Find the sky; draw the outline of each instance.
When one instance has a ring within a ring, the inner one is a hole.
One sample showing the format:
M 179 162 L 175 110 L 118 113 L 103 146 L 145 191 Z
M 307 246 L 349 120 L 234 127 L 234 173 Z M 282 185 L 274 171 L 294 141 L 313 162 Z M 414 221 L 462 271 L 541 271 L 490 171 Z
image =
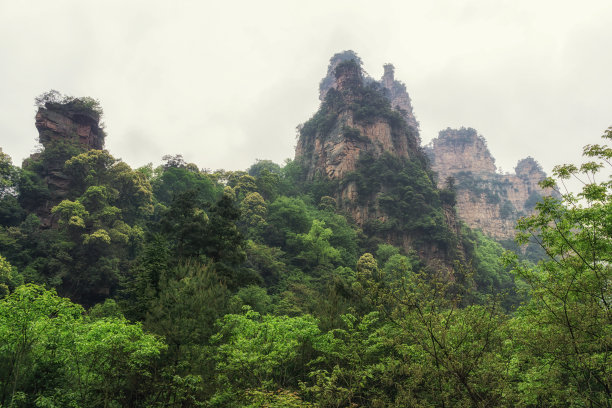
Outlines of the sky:
M 96 97 L 102 105 L 107 134 L 106 149 L 135 168 L 151 162 L 156 166 L 166 154 L 182 154 L 186 160 L 206 169 L 245 170 L 258 159 L 269 159 L 279 163 L 294 156 L 297 126 L 310 118 L 319 107 L 318 87 L 333 53 L 351 49 L 358 53 L 369 76 L 381 78 L 384 63 L 394 63 L 396 79 L 406 83 L 425 145 L 446 127 L 472 127 L 487 139 L 490 150 L 502 172 L 511 172 L 519 159 L 529 156 L 536 158 L 548 173 L 555 164 L 580 162 L 583 145 L 596 142 L 612 122 L 612 8 L 609 1 L 468 0 L 392 1 L 328 0 L 292 1 L 165 1 L 87 0 L 0 1 L 0 146 L 18 165 L 36 149 L 38 135 L 34 123 L 34 97 L 53 88 L 67 95 Z

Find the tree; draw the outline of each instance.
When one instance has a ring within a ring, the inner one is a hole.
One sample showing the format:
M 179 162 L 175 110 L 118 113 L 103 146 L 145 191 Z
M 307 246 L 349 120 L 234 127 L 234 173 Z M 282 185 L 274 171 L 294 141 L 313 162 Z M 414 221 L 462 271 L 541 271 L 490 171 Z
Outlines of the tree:
M 0 254 L 0 299 L 8 294 L 18 286 L 23 283 L 23 278 L 9 262 Z
M 258 190 L 266 200 L 271 200 L 275 199 L 278 193 L 279 186 L 280 180 L 280 174 L 279 176 L 280 168 L 276 171 L 263 168 L 256 177 L 256 184 Z
M 388 339 L 390 326 L 382 326 L 375 311 L 360 318 L 352 314 L 344 314 L 340 316 L 342 323 L 341 328 L 330 330 L 324 337 L 319 346 L 322 356 L 310 363 L 313 369 L 309 375 L 312 379 L 312 385 L 305 389 L 321 407 L 335 407 L 372 406 L 376 407 L 389 406 L 394 397 L 393 384 L 389 379 L 388 373 L 392 370 L 395 363 L 392 358 L 392 344 Z
M 35 107 L 42 108 L 52 106 L 56 107 L 58 106 L 67 105 L 69 108 L 93 112 L 102 117 L 103 111 L 98 100 L 90 97 L 81 97 L 77 98 L 72 96 L 62 94 L 61 92 L 53 89 L 40 95 L 35 98 Z
M 170 205 L 174 198 L 181 194 L 191 190 L 196 191 L 199 200 L 203 202 L 213 202 L 217 199 L 221 192 L 218 186 L 211 180 L 210 176 L 184 164 L 177 163 L 178 159 L 173 159 L 173 161 L 169 160 L 165 166 L 158 168 L 151 182 L 156 199 L 165 206 Z
M 249 175 L 254 177 L 259 178 L 261 174 L 265 171 L 275 174 L 279 174 L 281 170 L 279 165 L 275 163 L 270 160 L 263 160 L 257 159 L 255 164 L 251 165 L 251 166 L 248 170 Z
M 531 239 L 536 240 L 550 257 L 534 267 L 518 263 L 516 256 L 509 257 L 517 275 L 530 286 L 531 301 L 520 310 L 519 318 L 522 346 L 526 352 L 521 355 L 521 363 L 529 367 L 522 377 L 522 398 L 525 405 L 567 406 L 572 405 L 611 407 L 612 397 L 612 284 L 612 182 L 610 178 L 599 181 L 602 171 L 612 168 L 612 148 L 606 144 L 595 144 L 584 147 L 584 154 L 589 160 L 578 167 L 574 165 L 561 165 L 554 168 L 553 177 L 542 181 L 541 186 L 557 189 L 562 198 L 546 197 L 536 205 L 536 213 L 519 221 L 517 242 L 525 244 Z M 576 194 L 558 188 L 557 183 L 565 188 L 565 181 L 572 178 L 579 181 L 583 188 Z M 612 126 L 602 136 L 607 144 L 612 138 Z M 544 372 L 548 375 L 537 375 Z
M 77 406 L 100 407 L 129 406 L 133 407 L 154 406 L 156 392 L 159 379 L 156 373 L 156 363 L 166 347 L 162 340 L 153 335 L 144 333 L 140 325 L 127 322 L 122 316 L 95 319 L 84 316 L 84 308 L 37 285 L 22 285 L 8 296 L 0 300 L 0 405 L 9 407 L 26 406 Z
M 20 169 L 13 165 L 10 156 L 4 153 L 0 150 L 0 225 L 15 226 L 25 217 L 25 213 L 19 204 L 17 196 L 18 192 L 18 183 L 21 176 Z
M 282 247 L 286 246 L 287 236 L 293 233 L 306 233 L 311 227 L 312 219 L 308 212 L 306 204 L 299 198 L 281 196 L 268 206 L 268 216 L 266 220 L 269 226 L 266 236 L 269 245 Z
M 215 263 L 215 269 L 220 276 L 226 280 L 228 287 L 233 288 L 252 283 L 252 277 L 240 275 L 242 271 L 240 267 L 246 257 L 243 247 L 244 243 L 244 239 L 236 224 L 240 215 L 240 211 L 236 205 L 235 197 L 228 187 L 222 196 L 210 209 L 210 221 L 206 237 L 205 248 L 205 252 Z
M 313 220 L 309 233 L 295 235 L 291 240 L 291 244 L 296 247 L 297 255 L 293 262 L 302 265 L 310 270 L 315 270 L 319 271 L 330 268 L 332 264 L 340 261 L 340 252 L 330 244 L 329 240 L 332 235 L 332 230 L 329 228 L 325 228 L 325 224 L 323 221 Z
M 170 269 L 171 253 L 168 242 L 161 234 L 151 234 L 138 257 L 121 283 L 122 287 L 120 291 L 121 299 L 120 304 L 125 315 L 128 319 L 138 321 L 143 321 L 151 306 L 151 302 L 157 297 L 160 286 L 160 280 L 166 271 Z
M 214 404 L 225 406 L 241 406 L 238 402 L 249 395 L 243 391 L 256 389 L 270 391 L 285 388 L 297 388 L 299 379 L 304 378 L 307 371 L 307 364 L 313 356 L 313 345 L 320 341 L 321 334 L 316 319 L 309 315 L 297 317 L 262 315 L 245 306 L 244 314 L 227 314 L 218 323 L 219 331 L 210 340 L 217 345 L 217 351 L 215 355 L 218 390 L 212 400 Z
M 86 304 L 92 304 L 96 301 L 109 295 L 117 286 L 121 272 L 126 272 L 126 261 L 135 257 L 136 252 L 144 238 L 144 230 L 136 223 L 152 212 L 152 197 L 151 186 L 143 174 L 133 170 L 126 164 L 113 158 L 108 152 L 100 150 L 91 150 L 68 159 L 64 167 L 67 174 L 71 175 L 71 185 L 68 194 L 69 198 L 62 201 L 51 210 L 58 221 L 58 229 L 71 247 L 68 252 L 72 261 L 70 273 L 63 278 L 62 287 L 64 293 Z
M 385 316 L 395 329 L 391 338 L 397 357 L 394 363 L 397 373 L 388 373 L 397 385 L 396 405 L 401 406 L 427 406 L 431 405 L 444 407 L 461 406 L 486 407 L 512 405 L 503 400 L 510 384 L 507 379 L 506 370 L 511 358 L 509 344 L 503 340 L 507 339 L 506 318 L 495 301 L 488 302 L 484 305 L 470 305 L 459 307 L 463 295 L 455 283 L 441 270 L 424 270 L 413 273 L 406 273 L 406 268 L 389 268 L 394 275 L 387 275 L 385 270 L 380 270 L 373 256 L 367 252 L 359 260 L 357 266 L 357 276 L 362 295 Z M 390 260 L 400 255 L 393 255 Z
M 257 191 L 246 195 L 242 201 L 240 207 L 241 213 L 241 217 L 246 225 L 247 229 L 247 236 L 255 240 L 260 236 L 261 232 L 266 225 L 265 217 L 267 213 L 266 203 L 261 195 Z
M 197 258 L 201 255 L 205 254 L 205 248 L 210 220 L 208 215 L 203 208 L 205 204 L 198 199 L 198 194 L 196 190 L 188 190 L 175 196 L 171 204 L 163 216 L 160 224 L 161 230 L 169 239 L 172 244 L 175 255 L 178 259 Z
M 166 271 L 160 278 L 157 296 L 149 302 L 149 308 L 145 321 L 145 327 L 154 332 L 165 337 L 170 348 L 169 352 L 174 364 L 181 361 L 194 366 L 196 361 L 202 357 L 201 348 L 207 344 L 209 338 L 214 332 L 214 322 L 226 311 L 229 294 L 225 286 L 216 275 L 211 265 L 203 265 L 194 260 L 190 260 Z

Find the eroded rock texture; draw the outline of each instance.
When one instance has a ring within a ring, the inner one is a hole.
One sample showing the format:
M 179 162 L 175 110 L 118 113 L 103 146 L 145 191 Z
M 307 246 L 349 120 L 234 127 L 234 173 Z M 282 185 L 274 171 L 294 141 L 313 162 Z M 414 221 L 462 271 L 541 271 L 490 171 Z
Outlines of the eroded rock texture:
M 358 157 L 361 152 L 371 152 L 377 157 L 386 152 L 405 158 L 422 154 L 419 148 L 418 124 L 413 120 L 413 125 L 403 126 L 399 117 L 403 118 L 409 110 L 398 111 L 398 117 L 390 118 L 383 112 L 378 112 L 373 108 L 369 110 L 370 105 L 389 104 L 389 101 L 378 101 L 370 103 L 369 98 L 388 98 L 388 93 L 380 86 L 376 87 L 373 81 L 364 76 L 359 64 L 347 64 L 338 69 L 338 64 L 346 60 L 338 60 L 335 55 L 330 62 L 327 76 L 321 83 L 321 97 L 323 101 L 321 109 L 310 122 L 316 121 L 312 129 L 302 128 L 296 148 L 296 158 L 303 158 L 308 170 L 308 178 L 312 179 L 316 174 L 323 174 L 332 179 L 338 179 L 355 170 Z M 409 98 L 401 103 L 410 110 L 410 115 L 414 119 Z M 333 69 L 334 81 L 329 81 L 330 69 Z M 392 78 L 387 77 L 388 82 L 393 86 L 394 82 Z
M 382 82 L 375 81 L 364 74 L 358 59 L 340 60 L 336 56 L 331 60 L 328 75 L 321 83 L 322 104 L 318 112 L 301 127 L 296 149 L 296 160 L 303 166 L 306 180 L 326 179 L 337 182 L 335 197 L 338 208 L 347 213 L 369 234 L 375 235 L 408 251 L 415 249 L 426 262 L 444 264 L 451 259 L 450 253 L 456 250 L 457 225 L 452 207 L 445 208 L 439 197 L 433 174 L 427 164 L 427 159 L 420 145 L 418 127 L 404 86 L 394 79 L 392 66 L 386 65 Z M 334 80 L 329 78 L 333 69 Z
M 425 148 L 431 160 L 432 169 L 438 174 L 438 187 L 443 188 L 448 186 L 449 181 L 454 184 L 457 193 L 456 204 L 458 216 L 470 227 L 480 229 L 486 234 L 496 239 L 504 240 L 513 238 L 515 234 L 515 225 L 518 218 L 532 212 L 536 202 L 543 196 L 553 194 L 553 190 L 544 190 L 537 184 L 547 176 L 539 164 L 531 157 L 519 161 L 513 174 L 498 174 L 494 159 L 487 146 L 485 139 L 472 128 L 445 129 Z
M 96 149 L 103 149 L 104 145 L 104 133 L 99 124 L 100 116 L 92 110 L 85 110 L 71 103 L 64 104 L 52 103 L 47 103 L 45 107 L 39 108 L 35 118 L 35 124 L 39 134 L 39 140 L 43 147 L 47 147 L 50 143 L 60 141 L 71 141 L 78 142 L 85 150 Z
M 67 152 L 77 153 L 95 149 L 103 149 L 105 134 L 100 124 L 100 114 L 87 106 L 79 98 L 66 103 L 48 102 L 43 107 L 39 107 L 35 117 L 35 125 L 39 134 L 39 141 L 42 146 L 42 153 L 35 153 L 23 162 L 23 168 L 27 168 L 32 163 L 42 161 L 37 171 L 41 176 L 48 190 L 47 201 L 38 203 L 36 207 L 31 209 L 40 217 L 42 225 L 48 227 L 54 223 L 50 209 L 67 197 L 71 180 L 64 172 L 64 161 L 71 155 Z
M 390 101 L 392 107 L 400 112 L 408 124 L 415 132 L 419 146 L 421 141 L 418 132 L 419 125 L 414 115 L 411 100 L 405 86 L 402 82 L 395 80 L 394 75 L 394 66 L 391 64 L 384 64 L 384 74 L 380 81 L 386 91 L 385 93 Z
M 414 115 L 411 100 L 405 86 L 402 82 L 395 80 L 394 74 L 395 68 L 391 63 L 383 65 L 384 73 L 380 81 L 377 81 L 362 71 L 361 74 L 363 85 L 369 85 L 375 83 L 382 87 L 383 95 L 389 100 L 391 107 L 401 113 L 409 127 L 411 128 L 420 146 L 419 125 Z M 353 50 L 348 50 L 343 52 L 335 54 L 330 60 L 326 76 L 321 82 L 319 88 L 320 91 L 319 98 L 323 103 L 327 94 L 330 89 L 338 89 L 338 83 L 334 73 L 336 68 L 342 61 L 354 60 L 361 66 L 361 60 Z

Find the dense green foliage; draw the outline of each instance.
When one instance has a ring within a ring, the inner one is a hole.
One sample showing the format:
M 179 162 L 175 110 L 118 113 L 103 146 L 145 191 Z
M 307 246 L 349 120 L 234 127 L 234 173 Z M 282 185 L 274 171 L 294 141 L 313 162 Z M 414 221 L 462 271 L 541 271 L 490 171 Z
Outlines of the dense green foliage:
M 129 323 L 122 316 L 94 317 L 85 315 L 82 307 L 38 286 L 25 284 L 0 301 L 0 405 L 8 407 L 35 406 L 154 406 L 154 395 L 149 394 L 156 380 L 155 375 L 160 355 L 166 348 L 162 340 L 143 331 L 141 325 Z
M 584 147 L 584 155 L 590 159 L 578 167 L 574 165 L 555 166 L 553 173 L 563 185 L 566 179 L 574 178 L 583 184 L 582 191 L 577 194 L 567 191 L 559 191 L 561 199 L 546 197 L 536 205 L 537 214 L 520 220 L 517 242 L 524 243 L 533 237 L 544 247 L 551 260 L 537 264 L 537 268 L 529 268 L 513 259 L 517 273 L 530 287 L 531 301 L 521 312 L 518 322 L 523 330 L 519 339 L 525 349 L 518 361 L 528 360 L 532 365 L 526 386 L 529 391 L 529 401 L 543 401 L 545 405 L 566 401 L 585 406 L 612 406 L 612 372 L 610 362 L 612 355 L 612 266 L 612 181 L 609 175 L 607 180 L 597 181 L 602 170 L 609 172 L 612 167 L 612 147 L 597 144 Z M 543 182 L 546 187 L 556 188 L 555 180 L 551 178 Z M 612 139 L 612 127 L 602 136 L 607 143 Z M 549 373 L 546 377 L 537 376 L 540 371 Z
M 289 161 L 282 166 L 260 160 L 247 171 L 203 171 L 178 156 L 166 156 L 164 165 L 134 170 L 102 149 L 85 151 L 76 144 L 50 144 L 20 170 L 6 155 L 0 155 L 0 407 L 511 407 L 611 406 L 612 315 L 610 308 L 612 205 L 612 181 L 595 182 L 595 174 L 612 160 L 612 150 L 606 145 L 587 146 L 584 153 L 593 160 L 580 167 L 562 166 L 555 169 L 556 178 L 578 177 L 585 182 L 583 192 L 538 201 L 535 214 L 520 221 L 518 243 L 538 242 L 549 258 L 535 265 L 509 252 L 479 232 L 460 225 L 452 232 L 445 219 L 454 204 L 454 180 L 438 191 L 423 156 L 404 161 L 390 155 L 362 155 L 357 170 L 342 182 L 356 184 L 359 203 L 376 201 L 389 217 L 360 229 L 336 201 L 337 183 L 320 177 L 306 183 L 301 163 Z M 449 262 L 456 261 L 455 269 L 429 261 L 421 254 L 431 245 L 445 249 Z M 391 236 L 406 232 L 421 239 L 407 244 L 381 239 L 380 230 Z M 67 182 L 63 190 L 45 181 L 59 170 Z M 324 116 L 302 128 L 303 136 L 326 125 Z M 346 136 L 360 138 L 353 128 L 345 128 Z M 333 104 L 333 89 L 324 104 Z
M 370 154 L 366 153 L 361 155 L 357 164 L 357 170 L 344 178 L 343 183 L 356 183 L 359 201 L 364 204 L 375 199 L 382 210 L 389 216 L 384 222 L 370 223 L 366 228 L 366 233 L 373 234 L 382 231 L 396 233 L 405 232 L 420 238 L 421 242 L 415 243 L 434 242 L 446 248 L 451 246 L 453 237 L 444 220 L 444 214 L 439 190 L 435 186 L 432 175 L 424 170 L 421 158 L 410 160 L 402 159 L 387 153 L 383 154 L 379 159 Z

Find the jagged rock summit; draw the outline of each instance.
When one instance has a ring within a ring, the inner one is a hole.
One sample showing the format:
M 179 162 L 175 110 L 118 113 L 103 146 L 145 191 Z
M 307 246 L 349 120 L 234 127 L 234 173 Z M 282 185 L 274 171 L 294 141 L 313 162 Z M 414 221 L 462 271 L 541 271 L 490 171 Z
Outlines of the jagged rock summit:
M 369 152 L 378 157 L 384 152 L 405 158 L 421 154 L 419 147 L 418 130 L 406 124 L 401 112 L 392 109 L 380 85 L 364 77 L 360 64 L 355 59 L 342 61 L 334 65 L 335 81 L 324 91 L 325 97 L 320 109 L 315 116 L 301 127 L 296 150 L 296 158 L 300 158 L 307 166 L 308 179 L 313 179 L 317 174 L 326 176 L 332 179 L 340 179 L 356 169 L 356 163 L 361 152 Z M 321 84 L 328 82 L 325 78 Z
M 321 106 L 315 115 L 300 127 L 296 149 L 296 160 L 303 167 L 305 180 L 326 180 L 336 184 L 331 193 L 339 209 L 350 215 L 367 234 L 402 247 L 407 251 L 416 250 L 426 262 L 441 261 L 447 265 L 450 259 L 462 259 L 463 250 L 459 218 L 472 228 L 478 228 L 491 237 L 500 240 L 513 239 L 515 224 L 519 217 L 530 213 L 541 197 L 553 192 L 541 189 L 538 183 L 547 176 L 533 158 L 522 159 L 517 165 L 515 174 L 499 174 L 485 139 L 472 128 L 446 129 L 424 149 L 420 145 L 419 131 L 409 96 L 403 84 L 395 79 L 393 66 L 386 63 L 381 81 L 374 80 L 362 68 L 361 59 L 351 50 L 332 56 L 326 75 L 320 83 Z
M 60 140 L 77 142 L 85 149 L 95 149 L 100 150 L 104 148 L 104 141 L 105 135 L 103 130 L 100 125 L 100 113 L 90 108 L 80 99 L 74 99 L 66 103 L 52 102 L 46 102 L 44 106 L 40 106 L 35 117 L 35 124 L 39 134 L 39 141 L 45 147 L 52 141 L 56 142 Z
M 350 215 L 369 234 L 403 247 L 406 251 L 417 250 L 424 260 L 449 264 L 451 258 L 457 259 L 457 254 L 450 254 L 457 249 L 457 226 L 452 205 L 445 205 L 437 188 L 425 154 L 420 146 L 418 127 L 405 88 L 393 78 L 393 67 L 386 64 L 382 82 L 376 81 L 364 74 L 359 57 L 346 59 L 355 53 L 346 52 L 332 57 L 326 76 L 320 86 L 322 102 L 316 114 L 300 127 L 296 149 L 296 161 L 302 165 L 306 180 L 327 180 L 337 184 L 333 194 L 339 208 Z
M 38 109 L 35 118 L 35 123 L 39 136 L 39 141 L 42 146 L 41 152 L 32 155 L 24 161 L 22 167 L 27 168 L 30 163 L 40 162 L 43 184 L 48 191 L 47 201 L 38 203 L 36 208 L 31 208 L 40 218 L 42 225 L 46 227 L 53 225 L 53 218 L 50 209 L 66 198 L 70 183 L 70 178 L 63 172 L 64 162 L 75 154 L 94 149 L 99 150 L 104 149 L 105 133 L 103 127 L 100 123 L 102 111 L 97 101 L 89 97 L 77 98 L 65 96 L 56 91 L 50 91 L 37 98 Z
M 537 184 L 547 176 L 539 164 L 531 157 L 520 160 L 515 169 L 515 174 L 498 174 L 495 161 L 488 148 L 484 138 L 473 128 L 447 129 L 439 132 L 439 136 L 433 140 L 425 149 L 431 161 L 432 168 L 438 175 L 438 187 L 443 188 L 448 186 L 450 176 L 456 190 L 456 207 L 459 218 L 472 228 L 479 228 L 486 234 L 496 239 L 503 240 L 512 239 L 515 234 L 515 226 L 517 219 L 532 212 L 536 203 L 542 196 L 554 194 L 553 190 L 543 189 Z
M 431 141 L 426 150 L 431 160 L 432 167 L 438 175 L 439 186 L 450 176 L 454 176 L 460 173 L 471 173 L 477 175 L 488 175 L 496 172 L 497 170 L 493 156 L 491 155 L 484 137 L 478 135 L 476 129 L 468 128 L 454 129 L 449 128 L 439 132 L 439 136 Z
M 368 75 L 365 71 L 361 70 L 362 77 L 364 84 L 368 85 L 374 83 L 381 84 L 383 93 L 390 103 L 392 108 L 400 112 L 415 134 L 420 145 L 419 128 L 419 124 L 414 115 L 411 100 L 405 86 L 402 82 L 395 80 L 394 74 L 395 68 L 391 63 L 383 65 L 384 73 L 379 82 Z M 329 90 L 338 88 L 338 84 L 335 74 L 335 69 L 341 62 L 353 60 L 361 66 L 362 62 L 361 58 L 352 50 L 348 50 L 336 54 L 331 58 L 328 67 L 327 74 L 320 83 L 319 88 L 319 99 L 323 102 Z

